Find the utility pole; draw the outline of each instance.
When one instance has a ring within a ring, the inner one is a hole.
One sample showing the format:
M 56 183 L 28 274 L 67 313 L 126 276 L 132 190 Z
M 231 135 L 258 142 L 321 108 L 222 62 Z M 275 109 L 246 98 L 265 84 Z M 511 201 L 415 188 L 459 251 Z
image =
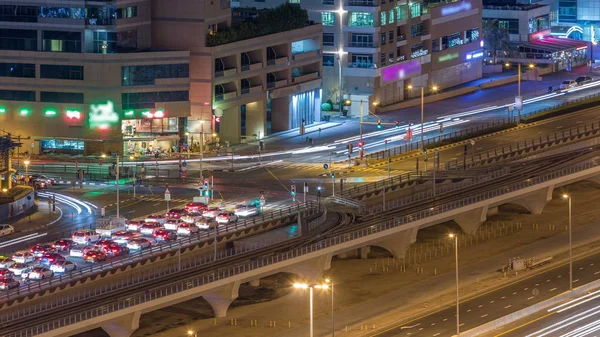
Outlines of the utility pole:
M 116 200 L 117 206 L 116 204 L 117 210 L 117 218 L 120 218 L 120 206 L 119 183 L 119 178 L 120 180 L 119 173 L 119 156 L 117 153 L 116 160 L 116 165 L 115 169 L 116 179 Z

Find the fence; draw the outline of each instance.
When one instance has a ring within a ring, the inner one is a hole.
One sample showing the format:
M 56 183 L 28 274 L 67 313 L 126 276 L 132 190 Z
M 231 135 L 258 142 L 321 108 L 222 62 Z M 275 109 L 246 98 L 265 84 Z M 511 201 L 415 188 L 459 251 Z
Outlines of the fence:
M 82 267 L 65 274 L 35 283 L 29 282 L 17 288 L 9 290 L 0 294 L 0 304 L 12 298 L 28 295 L 32 293 L 54 288 L 59 285 L 63 284 L 105 271 L 133 264 L 137 262 L 169 252 L 178 251 L 183 248 L 207 242 L 213 241 L 215 232 L 204 231 L 172 243 L 158 245 L 145 250 L 130 254 L 120 259 L 101 264 Z M 229 233 L 230 230 L 236 231 L 249 229 L 258 225 L 262 225 L 266 222 L 296 214 L 299 212 L 305 212 L 305 215 L 311 215 L 316 213 L 317 207 L 313 201 L 308 202 L 277 211 L 268 213 L 267 216 L 257 217 L 225 226 L 225 233 Z M 218 229 L 216 235 L 219 235 Z
M 79 322 L 128 308 L 166 296 L 173 295 L 194 288 L 203 286 L 219 280 L 230 278 L 237 275 L 309 254 L 319 252 L 328 248 L 402 226 L 412 222 L 466 206 L 541 183 L 586 170 L 599 167 L 600 163 L 590 161 L 553 171 L 544 175 L 533 178 L 528 181 L 515 183 L 458 200 L 442 204 L 435 208 L 421 211 L 351 232 L 322 240 L 316 243 L 251 261 L 245 264 L 229 267 L 212 272 L 181 279 L 149 290 L 136 293 L 99 307 L 79 310 L 75 313 L 35 325 L 30 325 L 25 328 L 14 329 L 14 331 L 5 333 L 5 337 L 28 337 Z

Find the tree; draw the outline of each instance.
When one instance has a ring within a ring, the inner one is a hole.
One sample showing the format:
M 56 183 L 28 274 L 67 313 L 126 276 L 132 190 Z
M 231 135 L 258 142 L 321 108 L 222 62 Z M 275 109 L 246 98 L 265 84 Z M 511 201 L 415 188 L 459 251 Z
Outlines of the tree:
M 503 29 L 499 27 L 499 23 L 497 19 L 491 20 L 485 20 L 483 29 L 484 41 L 486 49 L 492 52 L 493 59 L 493 63 L 496 64 L 498 56 L 498 51 L 507 52 L 511 52 L 513 49 L 509 42 L 509 36 L 507 32 Z

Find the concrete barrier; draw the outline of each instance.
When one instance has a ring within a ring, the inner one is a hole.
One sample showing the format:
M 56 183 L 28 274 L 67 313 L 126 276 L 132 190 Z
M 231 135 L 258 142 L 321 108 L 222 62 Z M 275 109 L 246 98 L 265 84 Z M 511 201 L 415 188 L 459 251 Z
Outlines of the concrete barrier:
M 483 83 L 480 85 L 481 89 L 487 89 L 505 85 L 510 83 L 517 82 L 518 80 L 518 75 L 514 75 L 496 80 Z
M 576 288 L 572 291 L 568 291 L 554 297 L 508 315 L 461 333 L 461 336 L 466 337 L 473 337 L 488 333 L 538 312 L 560 304 L 565 301 L 585 294 L 590 291 L 600 288 L 600 279 Z

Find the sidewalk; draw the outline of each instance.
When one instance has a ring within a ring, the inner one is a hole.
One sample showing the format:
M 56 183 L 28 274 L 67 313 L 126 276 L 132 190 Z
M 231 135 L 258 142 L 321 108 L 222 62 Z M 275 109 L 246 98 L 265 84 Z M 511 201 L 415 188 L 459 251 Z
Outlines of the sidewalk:
M 36 200 L 36 208 L 31 210 L 24 215 L 19 216 L 6 222 L 14 227 L 16 233 L 20 233 L 32 231 L 48 226 L 58 221 L 62 216 L 62 210 L 58 206 L 56 213 L 53 214 L 51 206 L 45 201 Z
M 450 254 L 421 265 L 425 274 L 417 275 L 411 267 L 405 272 L 400 272 L 389 266 L 389 272 L 384 273 L 376 269 L 372 270 L 375 261 L 372 254 L 370 260 L 334 259 L 330 270 L 323 275 L 336 281 L 335 300 L 337 309 L 335 314 L 336 334 L 343 336 L 359 337 L 371 335 L 388 326 L 410 321 L 410 319 L 452 305 L 455 298 L 454 256 Z M 280 291 L 284 296 L 262 304 L 240 306 L 232 305 L 227 318 L 216 319 L 216 327 L 209 308 L 201 301 L 196 300 L 174 306 L 142 317 L 141 327 L 133 336 L 144 336 L 150 334 L 157 337 L 183 336 L 189 328 L 204 336 L 271 336 L 306 337 L 308 329 L 308 297 L 307 293 L 284 287 Z M 554 256 L 555 261 L 546 268 L 553 268 L 566 257 L 568 234 L 564 229 L 566 208 L 557 191 L 553 200 L 547 206 L 543 215 L 519 214 L 519 209 L 511 208 L 495 217 L 502 221 L 510 220 L 525 222 L 524 228 L 518 233 L 460 249 L 459 259 L 461 263 L 460 273 L 461 295 L 463 299 L 532 275 L 532 271 L 504 277 L 496 271 L 511 258 L 518 257 L 524 258 Z M 575 255 L 588 252 L 597 247 L 596 241 L 600 234 L 600 221 L 596 220 L 597 213 L 592 205 L 600 200 L 595 191 L 597 186 L 586 182 L 564 187 L 580 201 L 575 204 L 573 242 Z M 317 291 L 315 295 L 315 336 L 329 336 L 331 331 L 330 293 Z M 457 229 L 447 223 L 438 226 L 436 233 L 420 231 L 418 241 L 429 241 Z M 240 296 L 247 298 L 248 286 L 240 288 Z M 169 326 L 158 328 L 160 320 L 170 320 Z M 275 282 L 272 277 L 260 281 L 265 285 Z M 250 327 L 250 319 L 258 320 L 258 327 Z M 547 224 L 556 224 L 557 231 L 549 231 Z M 230 319 L 237 319 L 238 326 L 230 326 Z M 539 223 L 539 230 L 532 229 L 531 223 Z M 269 327 L 269 321 L 277 321 L 277 327 Z M 359 329 L 360 325 L 369 325 L 369 331 Z M 185 322 L 191 313 L 195 320 Z M 293 282 L 293 277 L 284 282 Z M 343 331 L 347 325 L 349 332 Z

